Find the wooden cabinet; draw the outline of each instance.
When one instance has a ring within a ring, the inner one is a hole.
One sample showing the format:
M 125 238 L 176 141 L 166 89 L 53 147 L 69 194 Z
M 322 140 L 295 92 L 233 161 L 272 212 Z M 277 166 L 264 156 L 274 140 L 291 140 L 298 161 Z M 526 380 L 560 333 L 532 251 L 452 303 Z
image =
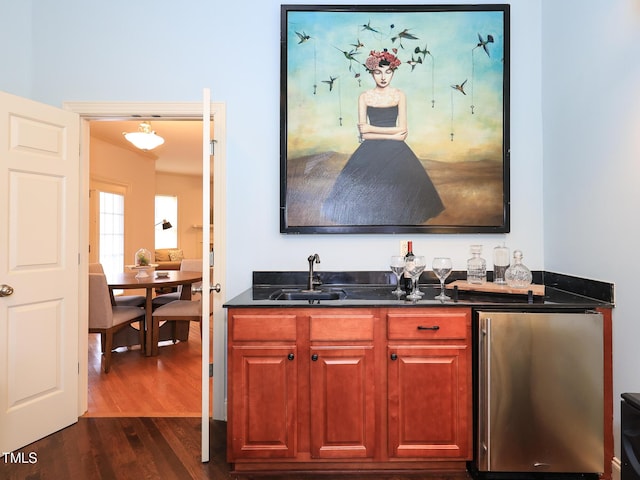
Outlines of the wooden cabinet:
M 375 401 L 373 336 L 375 317 L 370 313 L 355 314 L 344 311 L 330 314 L 313 314 L 309 316 L 310 328 L 310 433 L 311 457 L 316 458 L 372 458 L 375 450 Z
M 230 460 L 264 458 L 292 458 L 296 456 L 297 413 L 297 377 L 296 316 L 288 314 L 265 315 L 236 313 L 230 319 L 230 336 L 228 362 L 228 394 L 230 401 L 228 412 L 228 456 Z
M 228 319 L 228 460 L 235 464 L 236 471 L 337 469 L 346 470 L 416 470 L 420 469 L 465 470 L 465 460 L 471 459 L 471 313 L 466 308 L 230 308 Z
M 390 457 L 414 457 L 471 459 L 472 442 L 471 431 L 471 410 L 472 398 L 471 381 L 470 312 L 466 310 L 432 309 L 426 311 L 401 311 L 388 313 L 388 424 Z

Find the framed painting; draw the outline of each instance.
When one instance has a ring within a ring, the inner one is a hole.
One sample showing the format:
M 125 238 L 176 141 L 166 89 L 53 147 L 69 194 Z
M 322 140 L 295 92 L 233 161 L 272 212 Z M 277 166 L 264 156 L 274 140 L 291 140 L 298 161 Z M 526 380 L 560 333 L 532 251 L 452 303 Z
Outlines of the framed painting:
M 282 233 L 308 234 L 327 233 L 495 233 L 509 232 L 509 4 L 488 5 L 281 5 L 281 97 L 280 224 Z

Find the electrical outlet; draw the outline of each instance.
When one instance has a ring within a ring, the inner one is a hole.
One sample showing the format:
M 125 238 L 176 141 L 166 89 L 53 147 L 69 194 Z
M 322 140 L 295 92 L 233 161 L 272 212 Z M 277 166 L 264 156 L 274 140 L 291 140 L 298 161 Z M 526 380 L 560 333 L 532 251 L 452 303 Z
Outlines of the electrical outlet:
M 407 254 L 408 250 L 408 241 L 404 240 L 401 240 L 400 243 L 400 255 L 404 256 Z

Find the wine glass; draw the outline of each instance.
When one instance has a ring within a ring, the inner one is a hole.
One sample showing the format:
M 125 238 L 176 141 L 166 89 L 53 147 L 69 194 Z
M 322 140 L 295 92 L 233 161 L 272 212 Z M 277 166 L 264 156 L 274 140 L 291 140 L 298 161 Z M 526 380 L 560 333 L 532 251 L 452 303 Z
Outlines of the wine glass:
M 426 265 L 425 256 L 415 256 L 412 258 L 407 260 L 405 266 L 405 270 L 408 275 L 412 278 L 413 290 L 406 298 L 413 300 L 418 300 L 422 297 L 417 291 L 417 287 L 418 279 L 422 273 L 425 269 Z
M 437 257 L 433 259 L 432 268 L 434 273 L 440 281 L 441 289 L 441 293 L 434 298 L 442 301 L 451 299 L 445 293 L 445 287 L 444 283 L 446 279 L 452 271 L 452 262 L 450 258 L 446 257 Z
M 390 262 L 390 267 L 392 271 L 396 276 L 397 280 L 397 288 L 390 293 L 392 293 L 398 296 L 402 295 L 406 293 L 401 287 L 400 278 L 404 272 L 405 266 L 405 256 L 392 256 Z

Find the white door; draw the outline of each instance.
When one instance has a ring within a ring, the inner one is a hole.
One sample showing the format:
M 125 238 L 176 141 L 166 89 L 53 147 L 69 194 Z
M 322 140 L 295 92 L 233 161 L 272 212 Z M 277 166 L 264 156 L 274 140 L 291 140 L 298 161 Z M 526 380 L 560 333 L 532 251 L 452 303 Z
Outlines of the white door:
M 202 343 L 201 396 L 201 462 L 208 462 L 210 458 L 209 409 L 210 402 L 209 387 L 210 382 L 209 373 L 210 351 L 210 319 L 208 313 L 210 309 L 210 296 L 206 287 L 213 280 L 210 275 L 209 264 L 209 245 L 211 244 L 210 231 L 207 227 L 209 215 L 208 213 L 212 207 L 211 202 L 211 154 L 210 150 L 211 134 L 211 118 L 210 95 L 209 89 L 203 89 L 203 126 L 202 135 L 203 141 L 202 172 L 202 223 L 203 227 L 202 248 L 203 275 L 202 282 L 203 289 L 202 294 L 201 313 Z
M 6 285 L 0 295 L 0 452 L 11 452 L 77 421 L 78 379 L 78 307 L 79 209 L 79 118 L 77 114 L 0 92 L 0 225 L 0 285 Z
M 225 213 L 226 209 L 226 185 L 225 152 L 226 126 L 224 105 L 210 103 L 210 90 L 205 88 L 203 95 L 203 226 L 209 222 L 209 213 L 213 208 L 213 239 L 209 229 L 203 228 L 203 285 L 215 285 L 212 295 L 202 295 L 203 320 L 202 324 L 203 332 L 209 332 L 209 316 L 204 313 L 212 311 L 213 327 L 213 379 L 209 377 L 211 352 L 209 335 L 202 336 L 202 432 L 201 457 L 203 462 L 209 461 L 210 442 L 209 433 L 210 411 L 211 399 L 209 393 L 209 385 L 213 380 L 213 419 L 226 420 L 226 312 L 222 306 L 224 302 L 224 281 L 226 269 Z M 209 276 L 209 264 L 208 247 L 212 242 L 214 246 L 214 258 L 213 277 Z M 211 148 L 212 140 L 215 144 L 215 149 Z M 213 182 L 213 192 L 210 191 Z

